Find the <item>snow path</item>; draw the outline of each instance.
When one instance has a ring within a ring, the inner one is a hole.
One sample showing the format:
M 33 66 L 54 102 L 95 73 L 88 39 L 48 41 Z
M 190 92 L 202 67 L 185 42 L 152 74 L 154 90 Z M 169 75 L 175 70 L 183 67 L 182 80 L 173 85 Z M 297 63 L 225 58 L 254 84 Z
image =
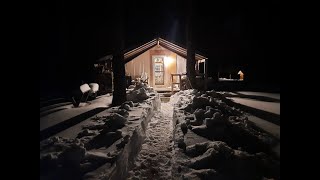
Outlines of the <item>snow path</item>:
M 142 145 L 141 151 L 139 153 L 135 161 L 133 169 L 129 172 L 128 179 L 162 179 L 164 180 L 171 179 L 171 172 L 172 168 L 171 164 L 172 154 L 173 140 L 172 142 L 173 134 L 173 127 L 172 123 L 173 111 L 173 106 L 168 103 L 161 103 L 161 111 L 157 111 L 149 123 L 146 132 L 146 137 L 145 141 Z

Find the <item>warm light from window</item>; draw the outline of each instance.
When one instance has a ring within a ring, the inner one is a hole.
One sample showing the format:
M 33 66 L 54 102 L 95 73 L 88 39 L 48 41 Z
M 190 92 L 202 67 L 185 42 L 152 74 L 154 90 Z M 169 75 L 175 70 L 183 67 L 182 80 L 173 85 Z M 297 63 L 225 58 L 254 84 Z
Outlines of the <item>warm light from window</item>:
M 164 62 L 165 66 L 169 67 L 167 66 L 169 66 L 174 62 L 173 58 L 165 56 L 167 57 L 164 58 Z
M 243 80 L 244 78 L 244 74 L 241 70 L 237 73 L 240 75 L 240 80 Z

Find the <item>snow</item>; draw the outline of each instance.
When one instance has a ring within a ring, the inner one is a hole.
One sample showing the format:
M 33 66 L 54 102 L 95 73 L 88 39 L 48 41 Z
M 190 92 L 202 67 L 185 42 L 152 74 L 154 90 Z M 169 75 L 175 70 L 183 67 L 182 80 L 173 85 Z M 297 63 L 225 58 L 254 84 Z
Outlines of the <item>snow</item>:
M 80 86 L 80 89 L 82 93 L 85 93 L 91 90 L 91 89 L 88 84 L 84 84 Z
M 172 146 L 173 146 L 172 139 L 172 135 L 173 127 L 172 122 L 173 108 L 170 103 L 161 103 L 161 111 L 156 112 L 149 123 L 146 132 L 146 139 L 142 146 L 142 148 L 134 164 L 135 164 L 133 168 L 129 173 L 129 179 L 171 179 L 171 170 Z
M 59 107 L 57 108 L 66 108 L 63 110 L 61 110 L 57 112 L 52 113 L 42 117 L 40 117 L 40 131 L 45 130 L 45 129 L 72 118 L 89 111 L 98 108 L 108 108 L 112 101 L 112 96 L 105 95 L 103 96 L 97 97 L 96 99 L 86 104 L 85 106 L 74 108 L 73 105 L 67 105 Z
M 99 89 L 99 85 L 96 83 L 90 83 L 89 85 L 91 89 L 91 93 L 96 93 Z
M 170 101 L 166 103 L 160 103 L 159 94 L 143 84 L 128 89 L 129 94 L 134 94 L 133 100 L 125 102 L 120 106 L 109 108 L 59 133 L 54 137 L 40 142 L 40 163 L 42 164 L 40 177 L 46 180 L 46 172 L 50 169 L 56 173 L 67 172 L 68 176 L 63 178 L 94 179 L 235 179 L 253 179 L 280 178 L 280 160 L 272 153 L 277 152 L 280 158 L 280 127 L 264 120 L 243 112 L 239 109 L 228 105 L 224 95 L 228 96 L 232 94 L 223 94 L 210 91 L 187 90 L 178 92 L 171 96 Z M 107 107 L 105 97 L 94 100 L 96 102 L 77 108 L 71 108 L 52 113 L 58 120 L 60 111 L 78 114 L 70 111 L 77 109 L 85 112 L 90 107 L 98 107 L 104 103 L 104 107 Z M 268 102 L 257 101 L 255 106 L 261 106 L 258 104 Z M 138 94 L 147 96 L 141 100 Z M 264 132 L 271 133 L 273 137 Z M 113 97 L 108 97 L 110 102 Z
M 254 123 L 255 123 L 255 125 L 259 127 L 265 131 L 271 134 L 275 137 L 279 139 L 280 141 L 280 126 L 277 125 L 269 122 L 260 118 L 255 116 L 249 115 L 248 118 L 248 120 Z
M 177 124 L 174 130 L 174 152 L 172 170 L 173 179 L 249 179 L 280 178 L 280 152 L 280 133 L 280 127 L 261 119 L 259 119 L 234 107 L 227 105 L 231 103 L 226 101 L 225 96 L 235 96 L 238 94 L 208 92 L 192 91 L 188 90 L 177 93 L 173 96 L 170 102 L 174 103 L 174 117 L 173 122 Z M 272 136 L 264 132 L 272 134 Z
M 207 179 L 212 178 L 224 177 L 222 179 L 253 179 L 260 176 L 261 178 L 265 175 L 274 176 L 280 176 L 280 171 L 273 168 L 279 168 L 279 164 L 275 162 L 263 153 L 250 154 L 246 152 L 235 150 L 230 147 L 225 143 L 220 141 L 216 141 L 214 142 L 210 142 L 200 143 L 187 147 L 186 153 L 193 157 L 190 161 L 189 167 L 196 170 L 192 170 L 191 173 L 192 174 L 198 170 L 205 170 L 197 176 L 207 176 Z M 210 174 L 205 173 L 203 172 L 208 172 L 209 169 L 213 169 Z M 266 166 L 265 172 L 260 171 Z M 237 170 L 239 167 L 241 167 L 241 170 Z M 221 171 L 216 171 L 215 169 L 219 169 Z
M 268 97 L 280 100 L 280 93 L 275 93 L 259 92 L 243 91 L 238 91 L 235 93 L 238 93 L 246 95 L 250 95 L 261 96 Z
M 278 102 L 268 102 L 251 99 L 245 98 L 231 97 L 233 98 L 229 98 L 235 101 L 234 102 L 242 104 L 248 106 L 265 111 L 280 115 L 280 103 Z
M 147 99 L 151 96 L 154 95 L 154 92 L 152 87 L 148 87 L 146 84 L 142 83 L 137 83 L 135 87 L 132 89 L 128 89 L 127 94 L 127 100 L 130 101 L 136 102 L 140 102 Z
M 51 137 L 40 142 L 40 162 L 42 165 L 40 175 L 40 179 L 115 179 L 126 177 L 128 167 L 130 167 L 131 159 L 136 156 L 144 138 L 146 126 L 156 110 L 160 107 L 160 100 L 159 95 L 155 94 L 143 102 L 135 103 L 128 101 L 119 106 L 106 109 L 94 116 L 88 118 L 79 123 L 68 128 Z M 97 107 L 107 102 L 105 98 L 110 99 L 110 104 L 112 97 L 108 96 L 102 98 L 98 98 L 93 102 L 82 107 L 76 108 L 69 108 L 69 112 L 75 109 L 80 110 L 77 114 L 85 113 L 84 109 Z M 64 120 L 59 112 L 55 112 L 50 115 L 60 121 Z M 40 122 L 44 120 L 40 118 Z
M 223 78 L 219 78 L 219 81 L 243 81 L 240 79 L 233 79 Z

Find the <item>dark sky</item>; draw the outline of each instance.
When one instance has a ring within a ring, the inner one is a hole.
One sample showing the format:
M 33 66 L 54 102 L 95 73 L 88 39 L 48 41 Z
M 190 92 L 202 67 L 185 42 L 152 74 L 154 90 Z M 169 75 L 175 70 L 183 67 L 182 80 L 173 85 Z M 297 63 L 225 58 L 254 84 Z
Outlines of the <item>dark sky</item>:
M 40 91 L 50 87 L 55 83 L 59 86 L 71 81 L 77 86 L 80 80 L 85 78 L 88 67 L 97 59 L 112 52 L 113 48 L 112 42 L 114 31 L 113 25 L 118 21 L 114 15 L 122 13 L 125 47 L 131 48 L 158 36 L 185 46 L 186 42 L 186 14 L 193 13 L 193 42 L 196 48 L 209 58 L 212 69 L 218 69 L 228 71 L 241 68 L 246 73 L 253 74 L 257 81 L 274 82 L 279 83 L 280 70 L 278 63 L 282 60 L 278 58 L 281 45 L 280 29 L 281 25 L 279 4 L 275 1 L 246 0 L 242 1 L 204 1 L 198 0 L 193 2 L 192 11 L 187 10 L 186 1 L 181 0 L 137 1 L 123 1 L 122 8 L 117 8 L 115 2 L 109 1 L 102 3 L 89 1 L 85 2 L 69 3 L 65 1 L 56 1 L 47 6 L 43 15 L 43 42 L 42 58 L 40 64 Z

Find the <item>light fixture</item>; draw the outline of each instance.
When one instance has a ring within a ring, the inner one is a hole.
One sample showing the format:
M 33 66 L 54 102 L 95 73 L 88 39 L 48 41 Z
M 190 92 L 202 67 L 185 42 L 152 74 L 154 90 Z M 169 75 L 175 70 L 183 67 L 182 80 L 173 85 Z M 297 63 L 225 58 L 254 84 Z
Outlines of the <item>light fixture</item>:
M 167 66 L 167 67 L 171 65 L 173 62 L 174 61 L 173 58 L 169 57 L 170 56 L 165 56 L 164 61 L 165 66 Z

